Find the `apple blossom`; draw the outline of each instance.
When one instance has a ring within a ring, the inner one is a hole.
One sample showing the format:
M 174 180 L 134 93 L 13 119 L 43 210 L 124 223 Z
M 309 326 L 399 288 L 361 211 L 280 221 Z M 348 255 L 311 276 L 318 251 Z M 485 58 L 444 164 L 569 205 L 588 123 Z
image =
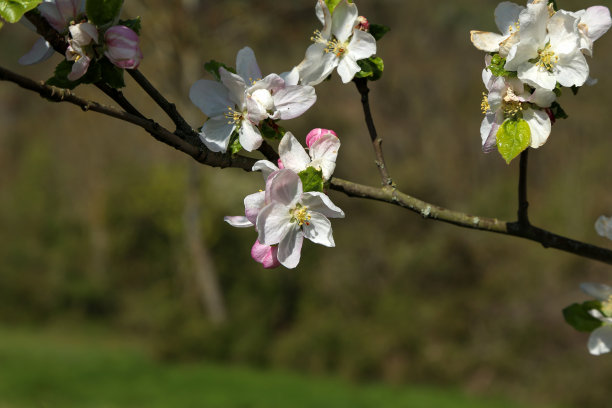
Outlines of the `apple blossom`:
M 599 355 L 610 352 L 612 348 L 612 287 L 604 284 L 596 283 L 583 283 L 579 286 L 583 291 L 601 302 L 601 310 L 595 309 L 589 310 L 589 314 L 593 317 L 601 321 L 602 325 L 591 332 L 587 345 L 590 353 L 594 355 Z
M 219 69 L 220 82 L 208 80 L 199 80 L 190 88 L 190 98 L 209 118 L 202 127 L 200 138 L 209 149 L 216 152 L 226 152 L 234 130 L 238 132 L 240 145 L 247 151 L 253 151 L 261 145 L 263 139 L 257 126 L 263 119 L 291 119 L 299 116 L 311 107 L 317 99 L 313 88 L 309 86 L 294 85 L 295 72 L 287 73 L 286 78 L 292 81 L 288 84 L 280 75 L 270 74 L 261 80 L 261 73 L 252 50 L 246 46 L 238 52 L 236 63 L 237 75 L 223 68 Z
M 81 23 L 69 26 L 70 38 L 68 40 L 69 45 L 66 51 L 66 59 L 69 61 L 74 61 L 71 71 L 67 76 L 69 80 L 74 81 L 80 78 L 86 73 L 91 61 L 94 56 L 90 44 L 98 42 L 98 32 L 96 27 L 90 23 Z
M 104 54 L 113 64 L 120 68 L 127 69 L 137 69 L 143 56 L 139 44 L 139 37 L 134 31 L 127 27 L 122 25 L 117 25 L 109 28 L 104 35 L 104 39 L 106 50 Z
M 356 5 L 345 0 L 340 2 L 331 14 L 324 0 L 318 0 L 316 7 L 316 13 L 323 26 L 321 31 L 317 30 L 311 40 L 315 42 L 307 49 L 305 58 L 298 66 L 300 73 L 301 83 L 307 85 L 317 85 L 330 75 L 336 67 L 343 83 L 348 83 L 361 69 L 356 61 L 373 56 L 376 52 L 376 41 L 370 33 L 359 29 L 360 20 Z
M 278 251 L 277 256 L 280 263 L 287 268 L 295 268 L 299 263 L 301 249 L 304 237 L 316 243 L 330 247 L 335 246 L 332 234 L 331 224 L 328 218 L 343 218 L 344 214 L 341 209 L 334 205 L 325 194 L 318 192 L 303 192 L 301 180 L 295 172 L 287 169 L 278 171 L 273 179 L 267 186 L 265 202 L 270 202 L 259 211 L 256 222 L 256 227 L 259 234 L 258 241 L 265 245 L 278 245 Z
M 577 27 L 580 37 L 580 48 L 586 55 L 593 56 L 593 43 L 609 30 L 612 25 L 612 20 L 609 9 L 603 6 L 594 6 L 571 14 L 578 19 L 578 23 Z
M 511 2 L 506 1 L 499 4 L 494 11 L 496 25 L 502 34 L 473 30 L 470 33 L 472 42 L 477 49 L 488 52 L 498 52 L 502 57 L 506 57 L 510 47 L 518 41 L 519 29 L 519 15 L 529 9 Z

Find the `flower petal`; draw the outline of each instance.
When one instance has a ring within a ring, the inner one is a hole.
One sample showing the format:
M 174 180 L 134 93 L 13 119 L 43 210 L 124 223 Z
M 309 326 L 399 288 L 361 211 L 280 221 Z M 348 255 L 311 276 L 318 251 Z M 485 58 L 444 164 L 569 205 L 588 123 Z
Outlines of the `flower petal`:
M 496 136 L 500 126 L 503 121 L 503 117 L 499 118 L 500 115 L 493 113 L 489 113 L 482 119 L 480 130 L 482 142 L 482 149 L 484 153 L 490 153 L 496 149 Z
M 250 221 L 249 221 L 247 217 L 243 216 L 224 216 L 224 221 L 231 225 L 231 226 L 239 228 L 245 228 L 254 226 L 254 224 Z
M 41 37 L 34 44 L 32 48 L 28 53 L 24 55 L 18 60 L 19 64 L 24 65 L 29 65 L 44 61 L 54 54 L 54 50 L 50 43 Z M 28 20 L 22 19 L 26 21 Z
M 267 245 L 273 245 L 278 244 L 297 223 L 291 223 L 291 216 L 288 207 L 279 203 L 272 203 L 262 208 L 257 217 L 256 224 L 256 228 L 258 232 L 258 239 L 260 243 Z
M 258 160 L 253 166 L 252 171 L 261 171 L 265 181 L 273 172 L 280 170 L 279 169 L 279 168 L 271 162 L 267 160 Z
M 302 194 L 302 183 L 298 175 L 293 170 L 283 169 L 275 173 L 275 177 L 266 183 L 266 202 L 273 203 L 280 203 L 288 207 L 292 207 L 299 199 Z
M 328 132 L 312 144 L 309 150 L 309 153 L 312 159 L 311 166 L 316 168 L 319 167 L 322 171 L 324 180 L 328 180 L 331 177 L 336 166 L 336 161 L 340 144 L 340 140 L 334 135 Z
M 303 232 L 304 236 L 313 242 L 322 245 L 329 247 L 334 247 L 335 243 L 333 237 L 331 223 L 326 217 L 319 213 L 315 212 L 310 212 L 311 217 L 308 223 L 303 225 Z
M 269 269 L 275 268 L 281 265 L 277 258 L 278 248 L 279 247 L 266 245 L 261 244 L 257 239 L 251 249 L 251 255 L 254 260 L 262 264 L 264 268 Z
M 311 86 L 303 86 L 296 85 L 292 86 L 288 86 L 273 95 L 275 108 L 280 114 L 280 119 L 285 120 L 296 118 L 304 113 L 315 103 L 317 98 L 314 88 Z
M 350 3 L 346 0 L 341 0 L 332 13 L 332 34 L 336 37 L 339 42 L 344 43 L 353 32 L 358 16 L 358 11 L 356 6 L 354 3 Z
M 256 222 L 256 220 L 260 210 L 264 207 L 265 203 L 265 191 L 262 191 L 246 196 L 244 200 L 245 212 L 246 217 L 253 226 Z
M 256 150 L 262 145 L 263 139 L 260 133 L 258 128 L 252 123 L 248 120 L 243 120 L 240 127 L 239 134 L 239 139 L 240 143 L 245 150 L 250 152 Z
M 256 60 L 255 55 L 253 51 L 250 47 L 245 47 L 238 51 L 236 62 L 236 71 L 242 78 L 246 84 L 250 84 L 254 81 L 260 80 L 262 76 L 261 72 Z
M 288 86 L 297 85 L 299 81 L 300 77 L 299 75 L 299 71 L 297 67 L 293 67 L 291 71 L 287 72 L 284 72 L 278 75 L 285 81 L 285 85 Z
M 339 58 L 333 53 L 325 53 L 325 44 L 315 43 L 308 47 L 305 58 L 297 67 L 300 73 L 301 83 L 304 85 L 316 85 L 320 83 L 330 75 L 339 62 Z
M 235 128 L 234 123 L 230 124 L 226 118 L 221 116 L 212 118 L 205 122 L 199 135 L 201 140 L 205 144 L 207 148 L 214 152 L 225 152 L 227 149 L 231 135 Z
M 587 9 L 581 18 L 580 23 L 587 25 L 587 35 L 591 41 L 595 41 L 608 31 L 612 25 L 612 20 L 609 9 L 603 6 L 592 6 Z
M 357 61 L 361 59 L 367 58 L 375 54 L 377 49 L 376 46 L 376 41 L 373 36 L 369 33 L 364 31 L 359 30 L 355 30 L 352 38 L 347 48 L 349 54 L 353 59 Z
M 230 104 L 233 106 L 236 105 L 241 112 L 245 108 L 245 104 L 246 96 L 245 92 L 247 88 L 246 84 L 242 78 L 238 75 L 230 72 L 225 69 L 224 67 L 219 68 L 219 73 L 221 82 L 228 90 L 228 95 L 229 99 L 234 103 Z
M 233 101 L 230 100 L 229 95 L 229 90 L 221 83 L 217 81 L 207 80 L 199 80 L 192 85 L 189 92 L 189 96 L 192 102 L 209 117 L 221 116 L 227 112 L 229 107 L 235 106 Z
M 55 3 L 48 2 L 44 2 L 38 5 L 38 10 L 41 14 L 49 23 L 55 30 L 61 33 L 65 30 L 68 22 L 64 18 L 61 14 L 57 7 Z
M 544 144 L 549 136 L 551 131 L 551 123 L 550 118 L 546 112 L 539 110 L 528 109 L 524 111 L 523 116 L 524 120 L 527 121 L 531 131 L 531 141 L 530 146 L 533 148 L 538 148 Z
M 498 52 L 500 44 L 505 38 L 504 36 L 495 33 L 473 30 L 470 33 L 470 39 L 474 46 L 478 49 L 487 52 Z
M 319 192 L 308 192 L 302 194 L 301 199 L 302 204 L 307 207 L 309 211 L 316 212 L 321 214 L 328 218 L 344 218 L 345 216 L 344 212 L 340 208 L 333 204 L 331 200 L 326 194 Z
M 504 1 L 497 6 L 494 13 L 495 17 L 495 21 L 498 28 L 506 37 L 510 32 L 510 27 L 514 27 L 514 26 L 519 20 L 519 14 L 526 8 L 509 1 Z
M 311 161 L 309 156 L 306 152 L 304 148 L 293 135 L 291 132 L 286 132 L 279 145 L 279 154 L 284 167 L 297 173 L 305 170 Z
M 559 55 L 559 62 L 557 65 L 558 72 L 555 79 L 563 86 L 567 87 L 576 86 L 582 86 L 589 77 L 589 66 L 583 53 L 577 50 L 572 54 L 563 54 Z
M 589 338 L 587 346 L 591 355 L 599 355 L 610 352 L 612 345 L 612 325 L 604 325 L 594 330 L 591 334 Z
M 342 80 L 343 83 L 348 83 L 354 78 L 355 74 L 361 70 L 360 66 L 355 61 L 350 54 L 344 56 L 340 61 L 338 65 L 337 71 Z
M 287 268 L 292 269 L 296 267 L 299 263 L 301 254 L 301 250 L 304 236 L 301 230 L 297 226 L 294 222 L 293 227 L 279 243 L 277 256 L 280 263 Z
M 584 282 L 580 284 L 580 289 L 587 294 L 601 301 L 606 301 L 612 294 L 612 287 L 600 283 Z

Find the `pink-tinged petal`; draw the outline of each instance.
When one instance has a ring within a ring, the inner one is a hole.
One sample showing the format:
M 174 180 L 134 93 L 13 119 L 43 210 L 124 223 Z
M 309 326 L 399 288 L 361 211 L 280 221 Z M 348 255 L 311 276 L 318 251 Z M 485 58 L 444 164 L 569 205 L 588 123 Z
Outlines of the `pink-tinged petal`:
M 283 162 L 284 167 L 298 173 L 306 169 L 311 160 L 303 147 L 293 135 L 291 132 L 286 132 L 279 144 L 279 155 Z
M 608 325 L 604 325 L 594 330 L 591 334 L 589 338 L 587 346 L 590 354 L 595 355 L 599 355 L 607 353 L 612 349 L 612 326 Z
M 254 226 L 254 224 L 250 221 L 249 221 L 247 217 L 243 216 L 224 216 L 224 221 L 231 225 L 231 226 L 239 228 L 245 228 Z
M 229 99 L 233 102 L 232 106 L 236 105 L 241 112 L 246 106 L 246 96 L 245 92 L 247 87 L 243 79 L 239 75 L 229 72 L 225 68 L 221 67 L 219 70 L 220 79 L 222 84 L 228 89 L 228 93 Z
M 270 175 L 274 172 L 279 170 L 279 167 L 278 167 L 271 162 L 267 160 L 258 160 L 254 165 L 252 169 L 252 171 L 261 171 L 262 174 L 264 178 L 264 180 L 267 180 Z
M 127 27 L 122 25 L 110 27 L 106 32 L 104 38 L 107 49 L 105 54 L 113 64 L 121 68 L 128 69 L 136 69 L 142 59 L 142 53 L 139 44 L 139 37 L 134 31 Z
M 334 247 L 335 243 L 333 237 L 331 223 L 326 217 L 319 213 L 315 212 L 309 212 L 311 217 L 308 223 L 302 226 L 304 236 L 308 239 L 315 243 L 329 247 Z
M 254 81 L 260 80 L 262 76 L 261 72 L 256 60 L 255 55 L 253 51 L 250 47 L 244 47 L 238 52 L 236 60 L 236 69 L 237 73 L 241 76 L 246 84 L 250 84 Z
M 314 128 L 316 129 L 313 129 L 307 134 L 306 139 L 306 145 L 310 148 L 317 140 L 321 139 L 324 135 L 329 134 L 330 134 L 337 137 L 337 136 L 336 132 L 332 130 L 319 128 Z
M 299 70 L 295 66 L 291 71 L 287 72 L 284 72 L 278 75 L 284 80 L 286 86 L 298 85 L 300 77 L 299 74 Z
M 272 73 L 268 75 L 262 79 L 260 79 L 255 82 L 249 87 L 247 88 L 247 92 L 252 93 L 257 90 L 262 89 L 268 90 L 269 92 L 273 93 L 285 87 L 286 86 L 285 81 L 280 75 Z
M 580 284 L 580 289 L 587 294 L 601 301 L 606 301 L 612 294 L 612 287 L 599 283 L 585 282 Z
M 358 11 L 356 6 L 354 3 L 350 3 L 346 0 L 341 0 L 332 13 L 332 34 L 341 42 L 345 42 L 352 33 L 357 21 L 358 15 Z
M 231 135 L 235 128 L 234 123 L 230 124 L 226 118 L 221 116 L 212 118 L 205 122 L 199 135 L 201 140 L 206 146 L 209 149 L 214 152 L 225 152 L 227 149 Z
M 309 192 L 302 194 L 301 201 L 304 206 L 308 208 L 308 211 L 320 213 L 321 214 L 328 218 L 344 218 L 345 216 L 344 212 L 340 208 L 333 204 L 333 203 L 329 197 L 323 193 L 319 192 Z
M 470 39 L 474 46 L 478 49 L 482 51 L 489 52 L 499 52 L 500 43 L 506 38 L 503 36 L 495 33 L 473 30 L 470 33 Z
M 340 61 L 338 65 L 337 71 L 342 80 L 343 83 L 348 83 L 354 78 L 355 74 L 361 70 L 360 66 L 356 62 L 351 55 L 345 55 Z
M 257 124 L 261 121 L 269 117 L 268 113 L 265 106 L 252 96 L 248 94 L 246 98 L 246 103 L 247 117 L 250 121 Z M 264 89 L 263 92 L 267 92 Z M 258 95 L 254 95 L 255 97 Z
M 252 123 L 248 120 L 243 120 L 240 127 L 239 134 L 239 139 L 240 143 L 245 150 L 250 152 L 256 150 L 262 145 L 263 139 L 257 127 Z
M 54 50 L 50 44 L 45 39 L 41 37 L 35 43 L 32 48 L 28 53 L 24 55 L 18 60 L 19 64 L 24 65 L 29 65 L 44 61 L 54 54 Z
M 281 265 L 279 261 L 277 256 L 278 252 L 278 247 L 274 246 L 265 245 L 261 244 L 257 239 L 251 250 L 251 255 L 253 259 L 257 262 L 262 264 L 265 269 L 270 269 L 275 268 Z
M 77 60 L 76 60 L 72 67 L 71 72 L 67 76 L 68 80 L 75 81 L 82 77 L 86 73 L 90 63 L 91 59 L 87 56 L 83 56 Z
M 279 203 L 284 205 L 287 207 L 292 207 L 299 200 L 303 190 L 302 187 L 302 183 L 298 175 L 294 171 L 286 169 L 278 171 L 272 180 L 271 176 L 266 184 L 266 202 Z
M 550 118 L 546 112 L 539 110 L 528 109 L 524 111 L 523 116 L 524 120 L 528 123 L 531 131 L 531 142 L 530 146 L 533 148 L 537 148 L 543 145 L 547 140 L 550 134 L 552 125 L 550 119 Z
M 274 245 L 279 243 L 298 223 L 291 222 L 291 215 L 287 206 L 279 203 L 271 203 L 262 208 L 256 220 L 256 228 L 258 232 L 258 239 L 260 243 L 267 245 Z
M 280 113 L 280 119 L 287 120 L 299 117 L 311 107 L 313 106 L 317 98 L 314 88 L 310 86 L 303 86 L 296 85 L 292 86 L 289 86 L 276 92 L 273 97 L 274 101 L 275 110 Z
M 608 31 L 612 25 L 612 20 L 609 9 L 603 6 L 594 6 L 587 8 L 580 21 L 581 24 L 585 24 L 587 27 L 587 35 L 591 41 L 595 41 Z
M 506 1 L 499 4 L 496 8 L 494 13 L 495 17 L 495 21 L 498 28 L 506 37 L 510 32 L 510 27 L 516 29 L 515 25 L 519 20 L 519 14 L 526 8 L 512 2 Z
M 96 44 L 98 41 L 98 32 L 95 26 L 89 23 L 82 23 L 78 24 L 69 26 L 69 31 L 72 38 L 72 41 L 77 43 L 77 44 L 82 47 L 90 44 L 93 40 Z
M 376 41 L 370 33 L 358 30 L 355 30 L 352 38 L 347 48 L 350 55 L 355 61 L 362 59 L 368 58 L 376 53 Z
M 338 152 L 340 145 L 340 140 L 335 136 L 328 133 L 314 143 L 310 148 L 309 153 L 312 159 L 311 166 L 322 170 L 324 180 L 329 180 L 335 169 Z
M 482 141 L 482 148 L 484 153 L 490 153 L 496 149 L 496 135 L 500 125 L 503 123 L 503 117 L 499 119 L 495 113 L 491 113 L 484 116 L 480 129 Z M 501 122 L 498 120 L 501 119 Z
M 78 13 L 80 4 L 80 1 L 76 0 L 55 0 L 56 6 L 64 21 L 74 20 Z
M 205 80 L 199 80 L 191 86 L 189 96 L 192 102 L 209 117 L 221 116 L 228 112 L 228 108 L 234 106 L 234 103 L 230 100 L 228 89 L 221 83 L 217 81 Z
M 246 218 L 254 225 L 260 210 L 265 204 L 265 191 L 262 191 L 246 196 L 244 200 L 245 212 Z
M 299 263 L 301 255 L 301 250 L 304 236 L 301 230 L 300 231 L 296 224 L 291 224 L 294 226 L 279 243 L 277 256 L 280 263 L 287 268 L 292 269 L 296 267 Z
M 56 3 L 47 2 L 39 4 L 38 9 L 41 14 L 49 23 L 55 30 L 61 33 L 65 30 L 69 22 L 63 18 L 57 7 Z
M 279 169 L 283 169 L 285 168 L 284 164 L 283 164 L 281 159 L 279 158 L 277 161 L 278 167 Z
M 560 55 L 558 64 L 556 66 L 557 70 L 556 79 L 561 85 L 566 87 L 577 86 L 582 86 L 589 77 L 589 67 L 585 57 L 581 52 L 577 51 L 572 54 L 564 55 Z

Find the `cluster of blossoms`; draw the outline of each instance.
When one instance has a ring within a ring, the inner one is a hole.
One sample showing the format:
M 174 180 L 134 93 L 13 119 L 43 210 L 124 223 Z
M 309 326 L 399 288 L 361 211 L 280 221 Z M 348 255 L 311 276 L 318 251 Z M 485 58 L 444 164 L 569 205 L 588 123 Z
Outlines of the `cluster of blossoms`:
M 335 247 L 329 218 L 343 218 L 344 214 L 323 191 L 334 170 L 340 141 L 334 131 L 318 128 L 311 131 L 306 138 L 307 151 L 290 132 L 285 132 L 275 121 L 292 119 L 304 114 L 316 101 L 315 86 L 327 78 L 336 69 L 343 83 L 349 83 L 362 69 L 359 62 L 376 54 L 376 38 L 369 32 L 371 25 L 365 17 L 359 16 L 356 5 L 346 0 L 335 2 L 317 0 L 315 12 L 324 28 L 316 31 L 303 61 L 288 72 L 263 77 L 252 49 L 245 47 L 237 53 L 235 69 L 213 61 L 206 67 L 218 80 L 199 80 L 190 88 L 190 100 L 209 117 L 200 130 L 200 139 L 211 151 L 220 152 L 254 151 L 261 146 L 265 137 L 280 137 L 278 164 L 263 160 L 257 162 L 251 170 L 262 172 L 265 182 L 265 190 L 247 196 L 244 200 L 245 216 L 225 217 L 225 221 L 236 227 L 255 227 L 258 237 L 251 251 L 252 257 L 266 268 L 273 268 L 281 265 L 294 269 L 299 263 L 304 238 L 328 247 Z
M 482 122 L 481 131 L 483 150 L 489 152 L 497 148 L 508 163 L 527 147 L 537 148 L 543 145 L 549 137 L 552 125 L 556 119 L 567 117 L 555 99 L 561 95 L 562 86 L 576 88 L 596 82 L 589 77 L 589 67 L 585 56 L 593 57 L 593 43 L 609 29 L 612 23 L 608 7 L 596 6 L 575 12 L 554 9 L 554 4 L 545 0 L 530 0 L 526 7 L 509 2 L 500 3 L 495 11 L 495 21 L 502 34 L 472 30 L 471 39 L 476 48 L 487 52 L 483 79 L 486 89 L 481 106 L 485 117 Z
M 68 44 L 65 55 L 67 61 L 73 61 L 70 73 L 66 74 L 69 81 L 76 81 L 86 74 L 91 63 L 104 57 L 117 67 L 123 69 L 134 69 L 138 67 L 143 56 L 139 44 L 139 38 L 137 33 L 129 27 L 111 22 L 99 27 L 89 21 L 85 12 L 85 0 L 47 0 L 38 6 L 38 11 L 56 31 L 64 35 Z M 28 65 L 43 61 L 50 57 L 54 51 L 51 45 L 44 38 L 40 38 L 29 52 L 18 60 L 21 64 Z

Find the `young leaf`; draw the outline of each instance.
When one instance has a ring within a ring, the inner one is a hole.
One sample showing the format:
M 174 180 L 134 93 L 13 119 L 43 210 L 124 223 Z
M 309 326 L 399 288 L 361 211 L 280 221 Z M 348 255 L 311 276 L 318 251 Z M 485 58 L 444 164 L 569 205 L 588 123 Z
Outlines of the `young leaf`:
M 141 17 L 137 17 L 133 19 L 123 20 L 119 20 L 118 25 L 123 25 L 129 28 L 135 32 L 136 34 L 140 35 L 141 25 Z
M 531 139 L 531 131 L 527 122 L 523 119 L 513 120 L 508 118 L 500 127 L 496 135 L 496 139 L 498 150 L 508 164 L 525 149 L 529 146 Z
M 23 15 L 27 12 L 37 7 L 43 0 L 0 0 L 0 17 L 10 23 L 15 23 L 20 20 Z M 2 25 L 0 21 L 0 28 Z
M 111 23 L 119 16 L 123 4 L 123 0 L 86 0 L 86 10 L 87 16 L 91 22 L 98 26 L 102 26 L 106 24 Z
M 355 75 L 358 78 L 367 78 L 371 81 L 375 81 L 380 79 L 384 70 L 384 64 L 383 60 L 379 57 L 369 57 L 369 58 L 357 61 L 357 62 L 361 69 L 362 70 Z
M 103 58 L 100 62 L 102 79 L 103 81 L 113 88 L 117 89 L 125 87 L 124 76 L 124 70 L 116 66 L 110 62 L 107 58 Z
M 220 79 L 219 70 L 221 67 L 225 68 L 228 72 L 236 73 L 235 69 L 231 67 L 229 67 L 223 63 L 213 60 L 212 60 L 204 64 L 204 66 L 205 70 L 213 75 L 218 82 Z
M 330 14 L 333 13 L 333 12 L 335 8 L 341 1 L 342 0 L 325 0 L 325 4 L 326 4 L 330 12 Z
M 494 75 L 498 77 L 517 77 L 517 72 L 511 71 L 507 71 L 505 68 L 506 59 L 498 55 L 500 54 L 494 54 L 492 58 L 491 63 L 487 68 Z
M 324 186 L 322 170 L 317 170 L 313 167 L 308 167 L 299 173 L 298 174 L 302 182 L 303 190 L 305 192 L 309 192 L 313 191 L 318 192 L 323 192 L 323 184 Z
M 566 322 L 579 331 L 584 332 L 590 332 L 601 326 L 602 322 L 589 314 L 589 310 L 601 308 L 601 303 L 597 301 L 588 301 L 581 304 L 575 303 L 563 309 L 563 315 Z
M 274 120 L 270 119 L 266 119 L 261 123 L 260 128 L 263 137 L 271 139 L 275 139 L 280 140 L 286 133 L 285 129 L 278 125 Z
M 385 34 L 391 30 L 390 27 L 384 25 L 376 24 L 370 24 L 369 29 L 370 34 L 374 37 L 376 41 L 379 41 Z
M 91 63 L 85 75 L 75 81 L 68 80 L 68 75 L 72 69 L 73 61 L 62 60 L 56 67 L 54 74 L 54 76 L 47 80 L 45 84 L 67 89 L 73 89 L 80 84 L 85 83 L 94 83 L 100 81 L 102 78 L 102 69 L 101 64 L 94 62 Z

